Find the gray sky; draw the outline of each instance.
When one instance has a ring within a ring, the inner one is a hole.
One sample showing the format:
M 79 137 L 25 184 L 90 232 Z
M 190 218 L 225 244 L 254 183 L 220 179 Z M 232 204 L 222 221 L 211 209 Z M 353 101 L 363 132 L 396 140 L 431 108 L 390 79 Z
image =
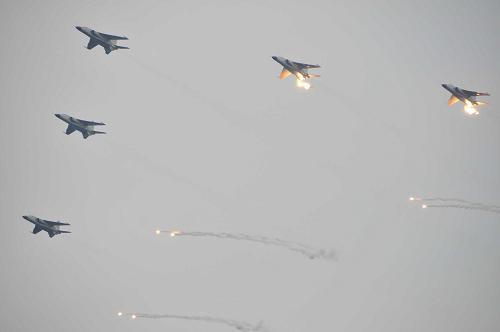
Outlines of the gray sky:
M 499 107 L 499 1 L 307 1 L 43 1 L 5 1 L 0 4 L 2 53 L 0 87 L 1 208 L 0 213 L 0 331 L 230 331 L 231 327 L 175 320 L 131 320 L 115 316 L 116 311 L 213 316 L 254 323 L 263 320 L 270 331 L 385 331 L 497 331 L 500 324 L 500 223 L 497 215 L 478 211 L 421 209 L 406 202 L 409 195 L 456 197 L 487 203 L 500 203 Z M 258 234 L 338 250 L 339 262 L 309 260 L 288 250 L 252 243 L 206 238 L 155 237 L 155 228 Z M 492 93 L 479 118 L 467 118 L 458 107 L 447 107 L 448 93 L 440 87 L 441 82 Z M 280 66 L 271 59 L 272 54 L 323 65 L 310 91 L 296 89 L 293 79 L 279 81 Z M 105 54 L 101 47 L 85 51 L 88 38 L 73 28 L 79 24 L 104 32 L 128 36 L 131 49 Z M 107 134 L 83 140 L 79 134 L 64 136 L 65 124 L 54 117 L 55 112 L 107 123 Z M 73 233 L 49 239 L 45 233 L 31 235 L 32 226 L 20 218 L 25 214 L 70 222 Z

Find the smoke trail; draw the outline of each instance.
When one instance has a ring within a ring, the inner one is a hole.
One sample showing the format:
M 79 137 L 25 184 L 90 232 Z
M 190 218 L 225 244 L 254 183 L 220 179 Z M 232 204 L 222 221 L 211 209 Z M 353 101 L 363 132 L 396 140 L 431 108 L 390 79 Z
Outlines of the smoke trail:
M 235 328 L 241 331 L 247 332 L 254 331 L 266 331 L 265 327 L 263 326 L 262 322 L 255 325 L 245 322 L 213 317 L 205 316 L 190 316 L 182 315 L 160 314 L 133 313 L 123 313 L 119 312 L 117 316 L 127 316 L 133 319 L 139 318 L 152 319 L 176 319 L 208 322 L 222 324 Z
M 418 201 L 423 203 L 421 207 L 424 208 L 454 208 L 472 210 L 478 210 L 495 213 L 500 213 L 500 205 L 492 205 L 475 202 L 468 201 L 463 199 L 455 198 L 446 198 L 438 197 L 428 198 L 410 197 L 410 201 Z
M 323 249 L 314 248 L 300 243 L 288 241 L 276 238 L 270 238 L 258 235 L 236 234 L 229 233 L 201 232 L 195 231 L 197 232 L 165 231 L 157 230 L 156 234 L 165 233 L 169 233 L 172 237 L 179 236 L 209 237 L 238 240 L 260 243 L 267 245 L 277 246 L 285 248 L 291 251 L 299 253 L 308 257 L 311 259 L 320 258 L 330 260 L 336 260 L 336 255 L 334 251 L 330 251 Z
M 458 204 L 431 204 L 429 205 L 424 205 L 421 207 L 426 208 L 455 208 L 459 209 L 476 210 L 484 211 L 489 212 L 496 213 L 500 214 L 500 209 L 496 208 L 493 208 L 485 206 L 478 206 Z

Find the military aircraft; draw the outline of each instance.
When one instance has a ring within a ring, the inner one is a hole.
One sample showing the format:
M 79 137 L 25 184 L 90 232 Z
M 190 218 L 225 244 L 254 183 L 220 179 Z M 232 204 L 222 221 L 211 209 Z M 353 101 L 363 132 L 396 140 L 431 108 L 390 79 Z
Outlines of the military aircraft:
M 68 126 L 65 133 L 68 135 L 72 133 L 76 130 L 82 133 L 84 139 L 85 139 L 92 135 L 97 134 L 105 134 L 105 132 L 99 131 L 94 131 L 94 126 L 99 125 L 106 125 L 101 122 L 95 122 L 78 119 L 65 114 L 55 114 L 56 117 L 65 122 L 68 123 Z
M 28 216 L 23 216 L 24 219 L 34 224 L 35 226 L 32 232 L 33 234 L 37 234 L 41 231 L 46 231 L 51 238 L 56 235 L 63 233 L 71 233 L 70 231 L 66 231 L 60 230 L 60 226 L 70 225 L 69 223 L 65 223 L 45 220 L 30 215 Z
M 98 45 L 102 46 L 104 48 L 106 55 L 113 51 L 119 49 L 130 49 L 127 47 L 115 45 L 117 40 L 128 40 L 128 38 L 123 36 L 123 37 L 105 34 L 96 31 L 86 27 L 76 26 L 75 28 L 90 38 L 89 42 L 86 49 L 91 49 Z
M 318 77 L 321 75 L 309 74 L 307 69 L 316 68 L 320 68 L 320 65 L 313 65 L 295 62 L 289 60 L 285 58 L 278 56 L 272 56 L 272 58 L 281 65 L 284 67 L 279 77 L 281 79 L 287 78 L 291 74 L 295 75 L 298 81 L 302 81 L 308 78 Z
M 484 93 L 472 91 L 465 90 L 457 87 L 450 84 L 442 84 L 443 89 L 444 88 L 452 94 L 448 101 L 448 105 L 451 106 L 457 102 L 460 101 L 464 103 L 464 111 L 469 114 L 473 115 L 477 115 L 480 113 L 474 107 L 486 104 L 485 102 L 481 102 L 476 100 L 476 96 L 489 96 L 489 93 Z

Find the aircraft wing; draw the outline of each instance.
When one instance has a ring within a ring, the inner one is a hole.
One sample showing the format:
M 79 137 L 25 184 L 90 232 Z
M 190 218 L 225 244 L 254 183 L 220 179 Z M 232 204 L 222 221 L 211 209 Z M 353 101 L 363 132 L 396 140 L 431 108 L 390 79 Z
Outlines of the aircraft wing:
M 123 37 L 119 36 L 110 35 L 108 34 L 100 33 L 100 35 L 104 38 L 108 40 L 128 40 L 128 38 L 124 36 Z
M 93 48 L 98 45 L 98 43 L 94 38 L 90 38 L 88 45 L 87 44 L 87 49 L 89 49 L 89 50 Z
M 36 234 L 43 230 L 42 227 L 38 226 L 40 225 L 35 225 L 34 229 L 33 230 L 33 234 Z
M 294 62 L 295 65 L 301 69 L 306 68 L 320 68 L 320 66 L 318 65 L 314 65 L 306 64 L 302 63 Z
M 74 126 L 70 125 L 68 125 L 68 126 L 65 133 L 68 135 L 74 132 L 77 129 Z
M 289 71 L 284 68 L 283 69 L 279 77 L 281 79 L 283 79 L 287 77 L 291 74 Z
M 448 105 L 451 106 L 460 100 L 455 96 L 453 95 L 452 94 L 448 101 Z

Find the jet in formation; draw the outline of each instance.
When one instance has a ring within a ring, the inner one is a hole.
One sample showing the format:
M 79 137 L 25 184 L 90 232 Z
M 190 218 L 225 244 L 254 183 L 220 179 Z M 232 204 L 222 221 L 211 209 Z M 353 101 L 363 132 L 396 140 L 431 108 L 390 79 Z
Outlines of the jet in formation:
M 69 223 L 65 223 L 53 221 L 46 220 L 39 218 L 29 215 L 31 216 L 23 216 L 24 219 L 34 224 L 35 226 L 32 232 L 33 234 L 37 234 L 41 231 L 46 231 L 51 238 L 56 235 L 63 233 L 72 233 L 69 231 L 60 230 L 60 226 L 70 225 Z
M 486 104 L 485 102 L 481 102 L 476 100 L 476 96 L 489 96 L 489 93 L 485 93 L 465 90 L 457 87 L 450 84 L 442 84 L 443 89 L 444 88 L 452 94 L 448 101 L 448 105 L 451 106 L 460 100 L 464 105 L 464 111 L 468 114 L 474 115 L 478 115 L 480 113 L 474 107 Z
M 273 59 L 284 67 L 279 77 L 280 79 L 284 79 L 292 74 L 298 79 L 296 80 L 302 81 L 308 78 L 318 77 L 321 75 L 312 74 L 308 73 L 308 69 L 317 68 L 321 67 L 318 65 L 313 65 L 296 62 L 291 61 L 285 58 L 278 56 L 272 56 Z
M 96 122 L 83 120 L 75 118 L 65 114 L 55 114 L 56 117 L 68 124 L 68 126 L 65 133 L 68 135 L 76 131 L 80 131 L 84 139 L 87 139 L 89 136 L 97 134 L 105 134 L 105 132 L 99 131 L 95 131 L 93 126 L 102 125 L 106 125 L 101 122 Z
M 91 49 L 98 45 L 102 46 L 104 48 L 106 55 L 113 51 L 119 49 L 130 49 L 127 47 L 115 45 L 117 40 L 128 40 L 128 38 L 126 37 L 117 36 L 101 33 L 86 27 L 76 26 L 76 29 L 86 35 L 90 38 L 89 42 L 86 49 Z

